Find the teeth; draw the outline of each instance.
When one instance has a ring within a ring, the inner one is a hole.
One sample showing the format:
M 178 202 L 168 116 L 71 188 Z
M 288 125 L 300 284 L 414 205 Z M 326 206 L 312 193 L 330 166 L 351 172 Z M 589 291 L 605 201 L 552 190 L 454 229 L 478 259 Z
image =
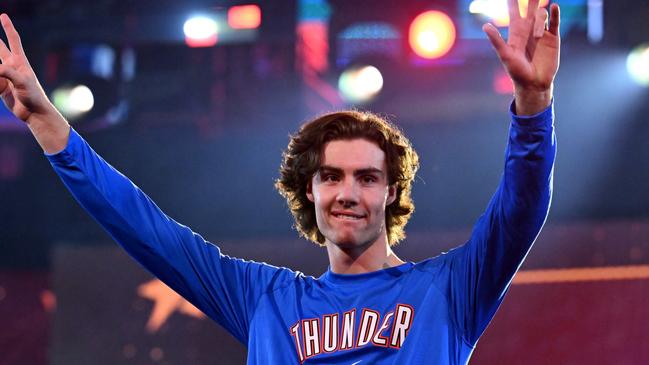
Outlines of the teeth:
M 343 214 L 339 214 L 335 216 L 338 218 L 349 220 L 357 220 L 361 218 L 357 217 Z

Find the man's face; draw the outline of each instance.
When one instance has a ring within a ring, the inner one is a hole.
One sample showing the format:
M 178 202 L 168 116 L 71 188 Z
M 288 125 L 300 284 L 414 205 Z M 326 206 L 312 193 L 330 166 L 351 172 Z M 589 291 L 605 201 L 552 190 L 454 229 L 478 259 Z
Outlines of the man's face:
M 324 144 L 319 171 L 312 178 L 307 190 L 307 198 L 315 204 L 317 226 L 328 242 L 344 248 L 360 247 L 386 238 L 385 221 L 385 207 L 392 203 L 396 196 L 396 187 L 388 185 L 387 167 L 384 153 L 376 144 L 365 139 L 353 139 L 351 140 L 335 140 Z

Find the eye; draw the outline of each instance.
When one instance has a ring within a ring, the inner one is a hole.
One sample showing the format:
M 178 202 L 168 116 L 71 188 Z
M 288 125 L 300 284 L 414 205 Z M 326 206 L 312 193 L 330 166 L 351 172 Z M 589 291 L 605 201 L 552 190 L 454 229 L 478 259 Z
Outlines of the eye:
M 361 179 L 363 183 L 364 183 L 368 184 L 373 183 L 377 181 L 377 179 L 375 176 L 369 175 L 363 175 Z
M 338 176 L 333 174 L 325 174 L 321 176 L 321 180 L 324 182 L 337 182 L 338 180 Z

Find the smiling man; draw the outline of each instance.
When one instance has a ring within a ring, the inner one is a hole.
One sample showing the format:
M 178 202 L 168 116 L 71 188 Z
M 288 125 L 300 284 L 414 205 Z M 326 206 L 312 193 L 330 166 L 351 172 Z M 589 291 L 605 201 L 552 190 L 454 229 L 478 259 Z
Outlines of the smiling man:
M 403 228 L 414 208 L 410 198 L 411 184 L 418 167 L 418 158 L 407 139 L 390 123 L 369 112 L 345 111 L 324 115 L 304 125 L 293 138 L 286 152 L 276 187 L 286 197 L 295 219 L 298 230 L 304 237 L 326 247 L 330 260 L 331 270 L 337 273 L 352 274 L 373 271 L 405 263 L 391 251 L 389 241 L 393 244 L 404 237 Z
M 317 279 L 288 269 L 229 257 L 199 235 L 168 217 L 133 183 L 98 156 L 48 101 L 26 58 L 17 33 L 6 14 L 0 16 L 10 47 L 0 41 L 0 95 L 9 109 L 29 127 L 57 173 L 78 201 L 134 259 L 221 325 L 248 348 L 247 364 L 466 364 L 478 340 L 501 303 L 513 277 L 543 225 L 550 205 L 555 143 L 553 124 L 552 85 L 559 63 L 559 6 L 551 5 L 549 27 L 547 10 L 538 8 L 538 0 L 530 0 L 526 16 L 519 15 L 517 0 L 509 0 L 510 18 L 509 40 L 505 42 L 491 24 L 483 28 L 516 87 L 503 177 L 486 210 L 476 224 L 469 240 L 463 246 L 419 263 L 403 262 L 390 248 L 405 237 L 404 228 L 414 209 L 410 196 L 412 182 L 419 166 L 418 157 L 407 138 L 389 122 L 369 112 L 348 111 L 326 114 L 303 125 L 292 137 L 284 156 L 276 187 L 287 200 L 300 235 L 326 248 L 331 267 Z

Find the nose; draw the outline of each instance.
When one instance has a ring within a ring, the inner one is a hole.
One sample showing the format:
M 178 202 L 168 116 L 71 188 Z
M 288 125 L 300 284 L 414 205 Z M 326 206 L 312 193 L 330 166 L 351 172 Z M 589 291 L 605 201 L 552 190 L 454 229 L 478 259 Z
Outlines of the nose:
M 342 205 L 346 207 L 353 206 L 357 204 L 359 199 L 359 194 L 358 187 L 354 179 L 347 179 L 341 184 L 339 184 L 339 189 L 337 197 L 337 202 Z

